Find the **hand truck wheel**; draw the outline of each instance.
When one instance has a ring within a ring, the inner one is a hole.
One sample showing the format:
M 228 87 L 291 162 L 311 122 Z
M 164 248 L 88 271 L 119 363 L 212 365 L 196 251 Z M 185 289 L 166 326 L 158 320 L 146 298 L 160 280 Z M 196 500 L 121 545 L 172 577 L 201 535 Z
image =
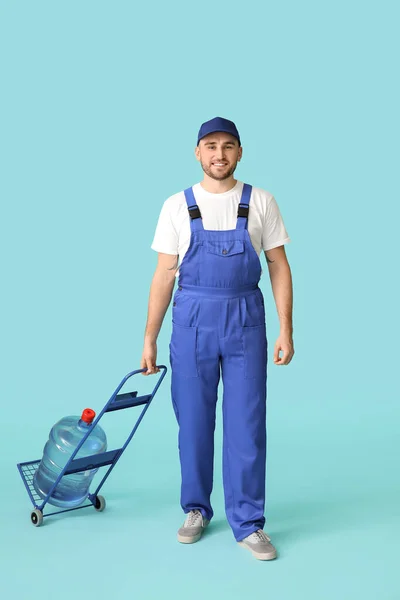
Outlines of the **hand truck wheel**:
M 38 509 L 36 509 L 31 512 L 31 520 L 32 524 L 36 527 L 39 527 L 43 522 L 43 516 L 42 512 Z
M 106 505 L 106 502 L 104 497 L 100 495 L 96 496 L 94 507 L 96 511 L 101 512 L 105 509 Z

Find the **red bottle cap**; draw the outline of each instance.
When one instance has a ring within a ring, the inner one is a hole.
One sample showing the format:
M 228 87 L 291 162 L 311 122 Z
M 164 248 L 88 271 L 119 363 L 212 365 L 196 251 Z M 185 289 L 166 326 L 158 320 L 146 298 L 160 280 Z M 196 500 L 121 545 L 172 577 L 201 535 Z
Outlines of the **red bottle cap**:
M 92 422 L 96 415 L 95 411 L 89 408 L 85 408 L 82 413 L 81 420 L 89 424 Z

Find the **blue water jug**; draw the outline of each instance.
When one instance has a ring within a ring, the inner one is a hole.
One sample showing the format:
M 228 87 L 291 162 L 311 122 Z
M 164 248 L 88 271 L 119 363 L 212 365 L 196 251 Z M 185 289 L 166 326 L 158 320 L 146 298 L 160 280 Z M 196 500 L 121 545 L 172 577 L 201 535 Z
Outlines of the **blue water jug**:
M 81 416 L 67 416 L 56 423 L 51 429 L 48 440 L 44 448 L 43 456 L 38 468 L 35 473 L 33 480 L 34 489 L 40 497 L 44 499 L 79 443 L 93 425 L 93 420 L 96 413 L 91 409 L 85 409 Z M 88 470 L 63 476 L 50 497 L 48 501 L 52 505 L 64 508 L 73 508 L 83 503 L 87 497 L 91 482 L 98 468 Z M 75 457 L 76 459 L 106 451 L 107 447 L 106 435 L 102 428 L 97 424 Z

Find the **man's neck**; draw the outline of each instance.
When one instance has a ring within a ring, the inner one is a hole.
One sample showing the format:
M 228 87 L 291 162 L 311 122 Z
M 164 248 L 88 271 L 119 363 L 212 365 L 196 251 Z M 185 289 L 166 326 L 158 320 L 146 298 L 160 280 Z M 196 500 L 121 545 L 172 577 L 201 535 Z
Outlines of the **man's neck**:
M 199 184 L 208 192 L 218 194 L 226 192 L 230 190 L 235 186 L 238 181 L 234 179 L 233 175 L 227 179 L 221 181 L 212 179 L 212 178 L 205 175 L 203 181 Z

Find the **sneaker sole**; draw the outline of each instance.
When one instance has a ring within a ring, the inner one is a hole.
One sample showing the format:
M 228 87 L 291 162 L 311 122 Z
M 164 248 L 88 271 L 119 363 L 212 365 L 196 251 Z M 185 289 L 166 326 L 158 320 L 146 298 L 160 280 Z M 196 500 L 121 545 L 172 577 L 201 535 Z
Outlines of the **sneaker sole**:
M 180 543 L 189 544 L 195 543 L 195 542 L 199 541 L 208 525 L 209 525 L 209 520 L 208 522 L 206 521 L 203 527 L 203 530 L 198 534 L 194 536 L 183 536 L 178 533 L 177 538 Z
M 243 542 L 238 542 L 239 545 L 248 550 L 252 553 L 253 556 L 259 560 L 271 560 L 277 558 L 277 552 L 275 551 L 268 555 L 264 554 L 261 554 L 253 550 Z
M 198 534 L 197 535 L 188 537 L 189 536 L 183 536 L 179 534 L 177 536 L 178 541 L 181 543 L 187 544 L 191 544 L 196 542 L 199 541 L 202 535 L 202 532 Z

